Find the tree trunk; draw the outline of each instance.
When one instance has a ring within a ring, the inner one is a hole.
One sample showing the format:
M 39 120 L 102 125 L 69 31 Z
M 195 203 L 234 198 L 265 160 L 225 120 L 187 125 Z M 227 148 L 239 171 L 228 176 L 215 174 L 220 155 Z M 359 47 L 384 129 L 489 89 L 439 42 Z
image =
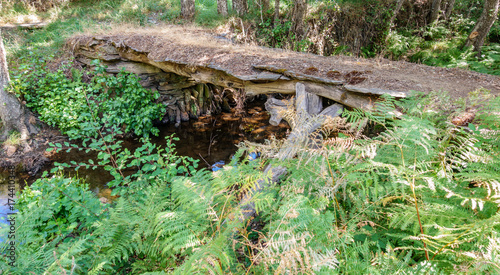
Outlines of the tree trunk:
M 433 0 L 432 5 L 430 16 L 430 20 L 429 23 L 431 23 L 431 24 L 435 22 L 439 19 L 440 12 L 441 0 Z
M 227 0 L 217 0 L 217 10 L 220 15 L 224 16 L 224 17 L 228 15 L 228 9 Z
M 394 22 L 398 14 L 401 9 L 403 4 L 406 1 L 404 0 L 398 0 L 392 16 L 390 19 L 389 27 L 392 29 Z
M 263 12 L 267 12 L 265 11 L 269 10 L 269 0 L 259 0 L 259 2 L 261 6 Z
M 264 14 L 266 14 L 269 9 L 269 0 L 258 0 L 255 2 L 258 6 L 260 11 L 261 23 L 264 23 Z
M 195 12 L 195 0 L 181 0 L 181 17 L 186 20 L 191 20 L 194 18 Z
M 275 4 L 274 19 L 274 26 L 276 26 L 277 25 L 279 21 L 280 9 L 280 0 L 275 0 Z
M 454 8 L 455 2 L 455 0 L 448 0 L 448 1 L 445 12 L 445 19 L 448 20 L 451 15 L 452 12 Z
M 305 30 L 304 29 L 304 19 L 307 9 L 307 5 L 306 0 L 295 0 L 294 6 L 292 14 L 292 25 L 291 30 L 296 34 L 297 40 L 301 39 L 304 34 Z
M 473 46 L 474 50 L 478 52 L 477 56 L 480 57 L 481 49 L 488 34 L 495 21 L 497 18 L 500 0 L 486 0 L 484 6 L 482 13 L 475 26 L 468 38 L 466 42 L 465 47 Z
M 21 135 L 21 140 L 26 140 L 30 134 L 37 132 L 37 128 L 29 122 L 30 116 L 26 110 L 15 95 L 8 92 L 5 89 L 10 80 L 8 70 L 6 58 L 6 54 L 3 42 L 3 38 L 0 31 L 0 116 L 3 126 L 3 131 L 0 139 L 3 140 L 8 137 L 10 131 L 17 130 Z
M 233 0 L 233 9 L 237 14 L 241 16 L 242 15 L 246 14 L 248 10 L 247 4 L 247 0 Z

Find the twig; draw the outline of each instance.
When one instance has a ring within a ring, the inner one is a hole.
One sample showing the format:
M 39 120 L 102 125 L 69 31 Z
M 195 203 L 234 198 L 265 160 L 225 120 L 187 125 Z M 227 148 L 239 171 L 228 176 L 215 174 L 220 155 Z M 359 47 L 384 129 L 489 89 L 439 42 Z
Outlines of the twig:
M 126 178 L 125 177 L 118 165 L 114 156 L 111 151 L 102 134 L 101 130 L 97 130 L 98 133 L 103 143 L 106 148 L 106 152 L 109 154 L 111 162 L 115 169 L 118 171 L 122 178 Z M 88 107 L 92 110 L 92 106 L 91 106 L 89 101 L 90 101 L 86 93 L 84 93 L 84 95 L 86 99 Z M 94 112 L 90 111 L 91 115 L 95 123 L 97 120 L 95 117 Z
M 198 154 L 205 163 L 210 167 L 211 167 L 211 164 L 206 161 L 199 152 Z
M 64 269 L 59 261 L 59 260 L 56 255 L 56 251 L 54 250 L 53 252 L 55 260 L 58 265 L 61 269 L 63 273 L 63 274 L 67 275 L 66 271 Z
M 71 275 L 74 273 L 74 269 L 76 268 L 75 260 L 75 258 L 73 255 L 72 257 L 72 266 L 70 275 Z
M 417 216 L 420 229 L 422 235 L 424 234 L 423 229 L 423 227 L 421 223 L 421 219 L 420 217 L 418 205 L 415 192 L 415 180 L 416 160 L 416 153 L 415 153 L 414 172 L 412 176 L 411 190 L 412 190 Z M 426 244 L 422 239 L 423 246 L 424 244 L 424 249 L 427 262 L 428 261 L 430 261 Z
M 213 129 L 214 129 L 217 118 L 215 118 L 214 122 L 213 122 L 211 134 L 210 139 L 208 150 L 208 156 L 212 155 L 211 154 L 211 146 L 213 142 L 213 141 L 218 135 L 213 136 Z

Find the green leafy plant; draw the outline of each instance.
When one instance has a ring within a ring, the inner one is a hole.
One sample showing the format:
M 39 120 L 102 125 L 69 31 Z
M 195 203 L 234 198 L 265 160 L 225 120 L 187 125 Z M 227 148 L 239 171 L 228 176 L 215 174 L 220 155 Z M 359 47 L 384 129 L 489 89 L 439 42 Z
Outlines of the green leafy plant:
M 30 272 L 39 273 L 61 271 L 72 272 L 76 270 L 79 274 L 91 259 L 92 255 L 85 253 L 92 244 L 94 239 L 91 235 L 93 223 L 108 215 L 105 208 L 82 181 L 75 179 L 65 179 L 60 176 L 50 178 L 40 179 L 24 190 L 17 201 L 17 208 L 21 210 L 15 215 L 16 225 L 15 237 L 16 241 L 16 266 L 11 266 L 2 260 L 0 264 L 2 271 L 11 274 L 26 274 Z M 3 242 L 1 250 L 7 248 L 7 242 Z
M 465 19 L 460 16 L 456 16 L 447 21 L 440 21 L 436 24 L 429 25 L 419 30 L 404 30 L 390 31 L 386 37 L 384 52 L 384 56 L 395 59 L 407 58 L 410 62 L 422 63 L 433 66 L 448 67 L 457 67 L 495 75 L 499 74 L 498 67 L 500 63 L 499 45 L 494 43 L 484 46 L 482 50 L 482 57 L 478 59 L 472 49 L 463 49 L 462 46 L 474 23 L 469 19 Z
M 97 135 L 96 129 L 113 126 L 122 127 L 125 132 L 132 132 L 139 136 L 146 136 L 151 133 L 158 135 L 158 130 L 153 125 L 153 120 L 161 118 L 165 111 L 163 105 L 154 103 L 159 96 L 158 92 L 154 92 L 147 90 L 140 85 L 138 77 L 123 70 L 115 76 L 107 74 L 105 67 L 96 61 L 91 64 L 95 66 L 90 82 L 86 83 L 82 79 L 83 73 L 74 69 L 69 70 L 71 63 L 53 72 L 45 68 L 45 59 L 38 59 L 31 65 L 21 67 L 20 73 L 12 77 L 11 90 L 24 97 L 29 107 L 40 115 L 40 119 L 52 126 L 56 126 L 71 138 L 78 138 Z M 71 77 L 66 76 L 70 70 Z

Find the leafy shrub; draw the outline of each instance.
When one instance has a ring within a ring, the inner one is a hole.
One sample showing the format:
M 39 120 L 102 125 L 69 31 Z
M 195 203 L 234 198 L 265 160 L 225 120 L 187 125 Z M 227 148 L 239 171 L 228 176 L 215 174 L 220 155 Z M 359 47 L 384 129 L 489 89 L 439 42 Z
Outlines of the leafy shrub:
M 267 19 L 266 21 L 259 24 L 258 35 L 263 39 L 265 44 L 270 46 L 278 48 L 286 48 L 290 42 L 289 40 L 291 35 L 295 35 L 289 31 L 293 22 L 287 21 L 283 23 L 280 22 L 275 25 L 273 25 L 272 19 Z
M 92 64 L 96 66 L 89 84 L 82 80 L 83 72 L 72 69 L 72 77 L 67 76 L 71 63 L 53 72 L 45 67 L 44 60 L 40 59 L 33 65 L 24 65 L 20 67 L 20 73 L 12 77 L 11 87 L 17 93 L 24 97 L 29 107 L 40 115 L 40 119 L 52 126 L 58 127 L 62 132 L 73 138 L 78 138 L 97 135 L 96 129 L 114 126 L 122 127 L 125 132 L 132 132 L 139 136 L 146 136 L 151 133 L 158 134 L 158 130 L 153 127 L 153 120 L 161 118 L 165 111 L 163 105 L 154 103 L 160 93 L 147 90 L 140 85 L 138 77 L 130 73 L 122 71 L 115 76 L 106 74 L 106 69 L 95 60 Z
M 171 142 L 175 139 L 170 136 L 165 149 L 159 148 L 145 140 L 143 146 L 136 149 L 133 153 L 121 147 L 122 141 L 116 140 L 113 134 L 95 138 L 90 137 L 83 140 L 82 146 L 72 145 L 68 143 L 53 145 L 56 150 L 68 150 L 75 149 L 99 152 L 98 161 L 89 160 L 82 163 L 60 164 L 52 171 L 56 176 L 42 178 L 23 191 L 17 203 L 18 213 L 16 217 L 16 243 L 17 262 L 16 266 L 10 266 L 6 257 L 0 256 L 0 269 L 9 274 L 19 274 L 51 272 L 75 272 L 79 274 L 113 274 L 126 270 L 132 270 L 136 272 L 171 266 L 175 261 L 162 256 L 164 238 L 159 238 L 159 233 L 156 228 L 158 221 L 157 214 L 175 209 L 176 200 L 172 198 L 171 184 L 180 174 L 189 173 L 195 174 L 196 162 L 189 158 L 176 156 Z M 81 180 L 62 177 L 56 170 L 73 165 L 77 169 L 81 167 L 102 167 L 116 178 L 108 184 L 120 197 L 113 207 L 101 203 Z M 162 234 L 170 239 L 183 243 L 186 239 L 177 234 Z M 9 245 L 5 242 L 0 245 L 0 251 L 5 251 Z M 133 260 L 136 255 L 141 255 L 145 260 Z M 172 252 L 181 252 L 182 246 Z M 185 218 L 192 219 L 193 215 Z
M 480 61 L 473 55 L 468 56 L 467 61 L 468 59 L 468 64 L 470 69 L 478 72 L 492 74 L 496 75 L 500 75 L 500 44 L 491 44 L 488 46 L 483 46 L 481 53 L 482 55 Z
M 393 59 L 399 59 L 407 55 L 418 46 L 422 39 L 420 37 L 408 34 L 399 33 L 395 31 L 390 31 L 386 38 L 386 50 L 387 52 L 386 57 Z

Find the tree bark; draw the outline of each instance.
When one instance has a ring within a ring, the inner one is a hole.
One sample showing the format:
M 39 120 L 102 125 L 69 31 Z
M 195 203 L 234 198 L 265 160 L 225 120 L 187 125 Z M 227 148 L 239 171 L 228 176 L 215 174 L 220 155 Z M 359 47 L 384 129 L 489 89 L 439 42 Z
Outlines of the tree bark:
M 473 46 L 475 51 L 477 51 L 477 56 L 480 57 L 482 47 L 487 36 L 497 17 L 499 8 L 500 0 L 485 0 L 484 7 L 482 13 L 475 26 L 468 38 L 466 42 L 465 47 Z
M 265 12 L 268 10 L 269 10 L 269 0 L 258 0 L 260 5 L 261 5 L 262 11 Z
M 292 14 L 292 27 L 291 31 L 295 33 L 297 38 L 301 39 L 304 34 L 305 30 L 304 29 L 304 19 L 307 9 L 307 5 L 306 0 L 295 0 L 294 2 L 294 6 Z
M 430 16 L 430 21 L 429 21 L 431 24 L 435 22 L 439 19 L 440 11 L 441 11 L 440 9 L 442 0 L 433 0 L 432 5 Z
M 451 15 L 452 12 L 454 8 L 455 2 L 455 0 L 448 0 L 445 12 L 445 19 L 448 20 Z
M 186 20 L 193 20 L 195 13 L 195 0 L 181 0 L 181 17 Z
M 233 0 L 233 9 L 239 16 L 244 15 L 248 12 L 247 1 L 248 0 Z
M 404 0 L 398 0 L 396 4 L 396 6 L 394 10 L 393 14 L 390 19 L 389 27 L 392 29 L 394 22 L 398 14 L 401 9 L 403 4 L 406 1 Z
M 264 14 L 266 14 L 269 9 L 269 0 L 258 0 L 255 2 L 258 6 L 260 11 L 261 22 L 264 23 Z
M 224 16 L 224 17 L 228 15 L 228 9 L 227 0 L 217 0 L 217 10 L 220 15 Z
M 275 0 L 274 17 L 274 26 L 276 26 L 277 25 L 279 21 L 280 9 L 280 0 Z
M 10 131 L 17 130 L 21 135 L 21 139 L 25 140 L 33 133 L 37 133 L 37 128 L 29 122 L 30 116 L 28 112 L 20 102 L 16 96 L 5 89 L 10 81 L 6 58 L 6 54 L 3 42 L 3 38 L 0 31 L 0 116 L 3 127 L 0 139 L 3 140 L 8 137 Z

